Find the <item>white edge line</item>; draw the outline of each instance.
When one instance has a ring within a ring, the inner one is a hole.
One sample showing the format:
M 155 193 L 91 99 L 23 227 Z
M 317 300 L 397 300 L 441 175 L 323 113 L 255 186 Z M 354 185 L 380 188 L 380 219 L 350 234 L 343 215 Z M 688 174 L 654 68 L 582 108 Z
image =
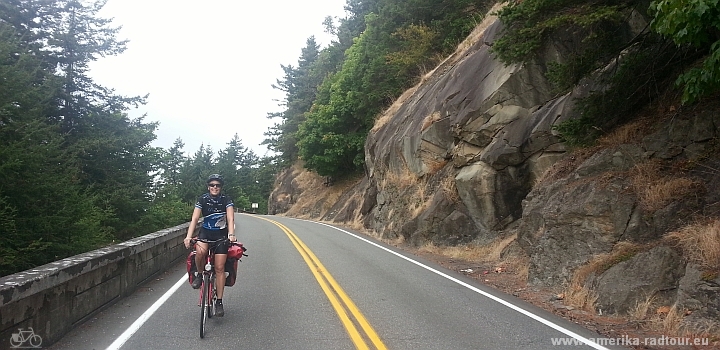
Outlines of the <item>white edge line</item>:
M 611 350 L 602 346 L 580 335 L 554 323 L 509 302 L 486 292 L 446 274 L 407 257 L 394 251 L 380 245 L 367 239 L 347 231 L 325 223 L 307 220 L 290 218 L 296 220 L 310 222 L 326 226 L 340 231 L 386 251 L 412 263 L 459 284 L 501 304 L 529 317 L 558 331 L 576 339 L 598 350 Z
M 116 350 L 120 348 L 159 308 L 163 304 L 164 304 L 175 291 L 180 288 L 181 285 L 187 281 L 187 276 L 183 274 L 183 277 L 147 310 L 124 332 L 109 346 L 105 350 Z

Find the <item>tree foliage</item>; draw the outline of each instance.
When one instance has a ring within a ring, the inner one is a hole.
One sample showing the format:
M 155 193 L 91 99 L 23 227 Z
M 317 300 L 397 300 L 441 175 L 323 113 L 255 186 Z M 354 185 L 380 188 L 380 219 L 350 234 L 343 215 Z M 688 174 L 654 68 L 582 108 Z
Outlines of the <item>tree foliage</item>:
M 23 40 L 23 34 L 3 19 L 0 23 L 0 80 L 0 176 L 3 180 L 0 186 L 0 208 L 3 218 L 0 222 L 0 234 L 5 240 L 0 252 L 0 274 L 5 274 L 37 265 L 93 248 L 109 241 L 112 229 L 102 224 L 113 216 L 112 212 L 107 211 L 97 205 L 97 195 L 78 180 L 82 175 L 80 163 L 69 143 L 69 136 L 61 131 L 61 126 L 49 117 L 59 108 L 57 99 L 63 87 L 61 78 L 53 75 L 37 51 L 38 47 Z
M 678 77 L 677 84 L 684 88 L 683 103 L 691 103 L 720 89 L 720 0 L 662 0 L 651 2 L 650 11 L 654 18 L 652 24 L 653 29 L 662 35 L 669 38 L 679 45 L 690 45 L 703 51 L 706 55 L 700 67 L 693 67 Z
M 116 38 L 117 28 L 110 27 L 110 21 L 96 16 L 105 1 L 61 0 L 5 0 L 0 3 L 0 179 L 0 237 L 4 238 L 0 251 L 0 277 L 122 240 L 138 236 L 189 221 L 195 199 L 206 190 L 205 180 L 210 173 L 223 173 L 229 186 L 227 190 L 241 207 L 248 207 L 253 202 L 263 203 L 261 209 L 267 210 L 266 202 L 272 187 L 275 164 L 272 159 L 260 159 L 245 147 L 237 137 L 216 155 L 211 148 L 202 147 L 192 156 L 184 156 L 182 139 L 178 139 L 170 150 L 152 147 L 157 124 L 140 118 L 130 119 L 126 113 L 129 108 L 145 101 L 144 97 L 119 96 L 111 89 L 95 83 L 87 74 L 89 63 L 100 57 L 123 53 L 126 42 Z
M 637 108 L 657 97 L 659 85 L 678 70 L 687 70 L 677 78 L 677 84 L 684 87 L 683 103 L 688 103 L 716 91 L 720 85 L 720 14 L 717 0 L 665 0 L 653 1 L 648 8 L 646 2 L 630 0 L 572 1 L 566 0 L 529 0 L 512 2 L 497 13 L 505 26 L 502 36 L 493 43 L 492 51 L 506 64 L 534 62 L 545 65 L 547 77 L 561 94 L 566 92 L 582 79 L 590 76 L 605 87 L 593 92 L 577 102 L 582 114 L 578 119 L 569 120 L 556 127 L 567 143 L 581 145 L 592 143 L 598 135 L 621 122 Z M 631 10 L 648 15 L 652 20 L 651 27 L 654 32 L 646 28 L 633 36 L 627 36 Z M 563 47 L 556 62 L 540 62 L 538 53 L 547 47 L 550 39 L 557 40 L 565 39 L 562 44 L 553 47 Z M 699 54 L 705 59 L 700 66 L 690 66 Z M 662 36 L 670 38 L 676 43 L 674 47 Z M 606 66 L 615 66 L 612 70 L 599 71 Z
M 284 121 L 265 135 L 272 137 L 265 142 L 274 146 L 285 165 L 301 158 L 306 167 L 323 175 L 337 175 L 361 171 L 364 163 L 364 141 L 377 116 L 385 108 L 407 88 L 416 83 L 427 67 L 436 65 L 437 58 L 455 49 L 456 45 L 467 36 L 491 3 L 467 0 L 455 1 L 421 0 L 404 1 L 396 0 L 378 0 L 370 1 L 348 0 L 345 7 L 347 17 L 338 20 L 338 27 L 334 27 L 335 20 L 326 18 L 324 22 L 327 32 L 337 34 L 337 40 L 319 52 L 315 61 L 307 66 L 306 51 L 310 47 L 310 40 L 299 61 L 298 67 L 284 66 L 285 76 L 277 85 L 286 93 L 285 111 L 269 115 L 270 118 L 282 117 Z M 295 82 L 308 75 L 310 85 L 299 85 Z M 302 104 L 290 104 L 302 95 Z
M 298 158 L 297 133 L 300 124 L 305 120 L 305 114 L 310 108 L 316 96 L 318 86 L 322 80 L 318 69 L 314 66 L 319 59 L 319 47 L 315 40 L 314 36 L 307 39 L 306 47 L 302 49 L 297 68 L 291 65 L 281 66 L 285 74 L 282 80 L 278 79 L 272 87 L 285 93 L 286 97 L 279 106 L 285 107 L 285 111 L 268 114 L 268 118 L 281 118 L 280 123 L 276 123 L 265 135 L 269 137 L 262 144 L 268 145 L 269 149 L 279 154 L 279 159 L 286 165 Z
M 376 16 L 369 15 L 370 21 L 367 28 L 347 51 L 342 69 L 330 78 L 325 80 L 320 88 L 319 98 L 309 113 L 306 120 L 301 126 L 298 134 L 300 154 L 307 167 L 316 171 L 321 175 L 337 175 L 349 172 L 355 172 L 363 166 L 364 142 L 368 131 L 372 126 L 375 117 L 386 104 L 398 93 L 399 87 L 393 67 L 386 64 L 385 56 L 377 53 L 389 53 L 382 45 L 381 33 L 373 26 Z
M 605 65 L 611 59 L 617 56 L 627 43 L 620 40 L 623 29 L 621 23 L 627 16 L 627 11 L 633 7 L 634 1 L 610 0 L 592 1 L 551 0 L 529 0 L 510 4 L 496 13 L 504 24 L 503 35 L 494 42 L 491 49 L 504 64 L 527 63 L 535 60 L 539 51 L 547 44 L 550 37 L 566 36 L 566 47 L 570 52 L 563 52 L 556 62 L 548 62 L 548 76 L 558 90 L 565 90 L 596 69 Z

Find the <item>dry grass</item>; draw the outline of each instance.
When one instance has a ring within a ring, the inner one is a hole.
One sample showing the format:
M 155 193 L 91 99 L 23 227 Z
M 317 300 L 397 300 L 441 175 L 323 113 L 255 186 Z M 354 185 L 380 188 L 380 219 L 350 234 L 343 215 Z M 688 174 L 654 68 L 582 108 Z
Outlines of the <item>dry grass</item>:
M 690 178 L 679 178 L 671 178 L 658 181 L 646 187 L 641 198 L 642 204 L 652 210 L 660 209 L 674 200 L 682 199 L 686 195 L 694 191 L 693 188 L 697 186 L 697 182 L 691 179 Z
M 380 190 L 390 196 L 405 203 L 404 207 L 407 211 L 409 218 L 416 217 L 425 210 L 430 203 L 430 195 L 428 189 L 427 179 L 423 178 L 419 178 L 416 174 L 412 173 L 406 166 L 401 169 L 388 169 L 384 174 L 383 180 L 379 184 Z
M 301 169 L 296 169 L 292 170 L 299 173 L 294 179 L 297 187 L 302 190 L 302 194 L 297 198 L 295 204 L 284 214 L 290 216 L 296 216 L 302 218 L 309 218 L 309 212 L 305 211 L 312 208 L 317 200 L 317 197 L 309 195 L 309 191 L 316 192 L 314 189 L 323 188 L 322 183 L 322 178 L 317 174 Z M 297 164 L 292 167 L 297 167 Z
M 575 287 L 566 289 L 564 296 L 565 303 L 568 305 L 585 311 L 595 313 L 595 304 L 598 298 L 597 293 L 583 286 L 575 288 Z
M 710 321 L 686 323 L 684 318 L 691 313 L 675 304 L 671 306 L 663 305 L 659 305 L 655 303 L 655 297 L 651 296 L 644 301 L 638 303 L 636 307 L 630 315 L 634 320 L 639 321 L 643 324 L 643 328 L 652 331 L 658 332 L 670 337 L 708 338 L 719 339 L 720 324 L 716 322 Z
M 678 321 L 677 330 L 677 334 L 689 337 L 700 338 L 704 337 L 709 338 L 713 341 L 720 341 L 720 324 L 719 322 L 707 320 L 699 322 L 693 322 L 693 325 L 684 324 L 683 320 L 683 315 L 681 315 Z
M 527 281 L 529 277 L 530 262 L 530 258 L 527 256 L 521 256 L 517 257 L 508 257 L 508 261 L 509 265 L 513 267 L 519 277 L 523 281 Z
M 456 203 L 460 203 L 461 199 L 457 189 L 456 182 L 454 176 L 448 175 L 443 178 L 440 182 L 439 188 L 444 192 L 446 196 L 451 202 Z
M 680 310 L 676 303 L 674 304 L 662 320 L 662 331 L 666 334 L 679 334 L 681 322 L 684 316 L 684 311 Z
M 657 313 L 647 315 L 644 317 L 635 319 L 645 321 L 644 324 L 647 329 L 660 332 L 668 336 L 678 336 L 687 335 L 687 332 L 682 332 L 681 327 L 682 322 L 685 312 L 678 307 L 676 303 L 670 307 L 665 306 L 658 309 Z
M 698 223 L 681 228 L 680 230 L 669 233 L 665 237 L 679 244 L 686 258 L 691 262 L 709 271 L 720 271 L 720 219 L 715 219 L 707 223 Z
M 293 173 L 299 173 L 294 180 L 297 184 L 297 187 L 303 190 L 314 188 L 321 184 L 322 178 L 318 175 L 303 168 L 301 163 L 298 162 L 293 165 Z
M 650 295 L 643 300 L 637 302 L 635 307 L 628 313 L 630 317 L 636 320 L 644 320 L 649 316 L 648 311 L 652 310 L 652 309 L 656 302 L 656 298 L 654 294 Z
M 405 242 L 405 237 L 401 235 L 397 236 L 394 238 L 378 237 L 381 236 L 375 237 L 379 239 L 383 242 L 390 245 L 397 246 L 403 246 Z
M 619 127 L 598 139 L 598 145 L 609 147 L 613 147 L 624 144 L 635 144 L 642 140 L 642 136 L 649 134 L 652 130 L 653 126 L 657 123 L 657 119 L 646 118 L 639 119 Z
M 564 295 L 565 304 L 585 311 L 594 312 L 594 307 L 598 297 L 596 293 L 585 287 L 585 282 L 587 278 L 594 270 L 596 268 L 591 260 L 590 263 L 582 266 L 576 270 L 571 281 L 567 287 L 565 288 Z
M 362 177 L 350 178 L 337 181 L 331 186 L 327 186 L 323 185 L 325 179 L 315 173 L 303 169 L 301 165 L 295 164 L 292 169 L 297 175 L 294 179 L 297 187 L 302 190 L 302 194 L 296 199 L 296 203 L 283 215 L 294 216 L 301 218 L 313 218 L 321 216 L 328 212 L 338 201 L 343 194 L 362 180 Z M 319 213 L 313 212 L 313 208 L 318 208 L 317 203 L 320 203 Z
M 413 218 L 417 217 L 425 211 L 429 206 L 431 202 L 425 191 L 426 187 L 424 186 L 417 186 L 417 193 L 416 200 L 412 201 L 408 207 L 411 217 Z
M 396 113 L 403 104 L 414 95 L 418 88 L 424 83 L 440 68 L 453 65 L 465 57 L 466 50 L 483 38 L 485 30 L 494 22 L 497 16 L 491 15 L 506 5 L 506 3 L 498 3 L 490 10 L 483 20 L 472 32 L 467 38 L 458 45 L 454 53 L 446 57 L 438 56 L 432 61 L 439 63 L 432 69 L 424 68 L 417 84 L 411 88 L 406 90 L 390 107 L 377 118 L 371 132 L 376 132 L 386 124 Z
M 477 25 L 466 39 L 458 45 L 455 52 L 451 57 L 458 56 L 483 38 L 485 30 L 498 18 L 495 13 L 507 5 L 507 2 L 498 2 L 489 10 L 487 15 L 483 18 L 482 22 Z
M 597 295 L 592 291 L 585 287 L 587 278 L 593 273 L 599 275 L 616 264 L 629 259 L 641 250 L 641 246 L 628 242 L 623 241 L 616 244 L 611 252 L 594 256 L 588 263 L 575 270 L 571 281 L 565 290 L 565 299 L 567 304 L 574 307 L 588 311 L 594 311 L 595 303 L 597 299 Z
M 380 189 L 384 191 L 390 191 L 393 189 L 404 189 L 417 184 L 419 180 L 417 176 L 413 173 L 406 167 L 401 168 L 403 169 L 388 169 L 382 173 L 382 179 L 379 185 Z
M 678 176 L 661 176 L 668 171 L 663 171 L 663 167 L 660 160 L 652 160 L 636 165 L 630 172 L 633 187 L 638 195 L 641 206 L 646 210 L 652 212 L 661 209 L 673 201 L 682 199 L 689 195 L 698 191 L 700 182 L 686 177 Z
M 410 213 L 412 218 L 419 216 L 423 212 L 426 210 L 430 203 L 430 196 L 428 190 L 427 183 L 424 181 L 420 181 L 410 188 L 414 189 L 414 193 L 409 193 L 407 197 L 409 201 L 407 209 L 408 209 Z
M 440 247 L 431 242 L 427 243 L 418 249 L 421 252 L 431 253 L 444 256 L 449 258 L 471 262 L 490 262 L 495 263 L 502 262 L 501 255 L 506 248 L 516 240 L 518 234 L 514 234 L 509 236 L 499 238 L 486 245 L 473 244 L 469 244 L 457 246 L 446 246 Z
M 581 164 L 595 153 L 600 148 L 596 147 L 591 147 L 593 148 L 578 149 L 567 155 L 567 156 L 551 165 L 535 182 L 534 186 L 537 186 L 543 183 L 549 183 L 559 179 L 564 178 L 569 175 Z
M 362 232 L 374 238 L 378 238 L 377 237 L 369 232 L 366 232 L 366 230 L 362 222 L 361 217 L 360 219 L 357 215 L 355 216 L 354 216 L 353 220 L 349 222 L 345 222 L 342 224 L 353 230 Z
M 645 328 L 650 330 L 657 331 L 669 336 L 681 336 L 688 335 L 688 332 L 681 330 L 682 321 L 686 314 L 685 310 L 681 310 L 677 304 L 670 306 L 658 304 L 656 296 L 653 293 L 644 300 L 637 303 L 636 306 L 629 314 L 632 319 L 637 321 L 641 321 Z
M 330 186 L 325 192 L 323 196 L 323 203 L 322 208 L 323 212 L 327 212 L 337 203 L 339 198 L 343 195 L 345 188 L 335 188 L 335 186 Z
M 406 90 L 401 96 L 397 98 L 395 102 L 377 117 L 372 129 L 369 131 L 373 133 L 376 132 L 390 121 L 390 119 L 394 117 L 397 112 L 415 92 L 421 84 L 418 84 L 413 87 Z
M 437 111 L 433 113 L 424 118 L 421 127 L 420 131 L 423 131 L 430 127 L 432 124 L 440 120 L 441 116 L 440 112 Z
M 449 161 L 445 159 L 426 159 L 424 161 L 428 168 L 427 173 L 431 175 L 435 174 L 441 170 L 447 165 Z
M 641 246 L 627 241 L 622 241 L 617 243 L 609 253 L 599 254 L 595 256 L 585 265 L 577 269 L 574 275 L 574 280 L 576 279 L 583 284 L 587 278 L 591 273 L 600 274 L 606 271 L 611 267 L 623 261 L 630 259 L 641 250 Z

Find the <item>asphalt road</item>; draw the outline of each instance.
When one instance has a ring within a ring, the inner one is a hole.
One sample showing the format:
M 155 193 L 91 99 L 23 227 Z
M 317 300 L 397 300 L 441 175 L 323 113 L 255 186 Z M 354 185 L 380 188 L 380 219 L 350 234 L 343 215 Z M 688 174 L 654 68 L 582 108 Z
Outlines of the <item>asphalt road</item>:
M 603 349 L 612 347 L 586 343 L 599 335 L 517 299 L 418 257 L 402 252 L 357 233 L 323 224 L 281 217 L 238 214 L 236 220 L 238 239 L 249 248 L 247 257 L 239 264 L 238 281 L 234 287 L 226 287 L 224 299 L 225 316 L 210 318 L 204 340 L 199 337 L 198 291 L 192 289 L 187 282 L 184 261 L 138 289 L 133 295 L 118 302 L 81 325 L 53 345 L 50 349 L 283 349 L 466 349 Z M 576 345 L 556 345 L 553 341 L 580 344 Z

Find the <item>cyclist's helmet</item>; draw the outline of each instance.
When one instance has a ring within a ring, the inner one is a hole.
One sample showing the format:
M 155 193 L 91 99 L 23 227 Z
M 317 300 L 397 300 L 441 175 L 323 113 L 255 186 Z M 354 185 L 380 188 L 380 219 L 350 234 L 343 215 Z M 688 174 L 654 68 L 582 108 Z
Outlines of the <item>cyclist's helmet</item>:
M 209 176 L 206 182 L 208 185 L 212 180 L 217 181 L 221 184 L 219 185 L 224 185 L 224 182 L 222 176 L 218 174 L 213 174 Z

